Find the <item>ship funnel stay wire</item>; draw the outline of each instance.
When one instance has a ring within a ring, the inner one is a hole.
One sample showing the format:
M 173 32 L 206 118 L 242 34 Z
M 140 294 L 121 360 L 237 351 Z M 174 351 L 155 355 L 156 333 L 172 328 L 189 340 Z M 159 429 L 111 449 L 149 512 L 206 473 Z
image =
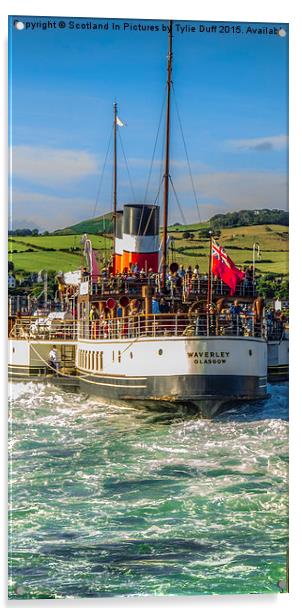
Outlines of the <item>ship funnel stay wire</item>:
M 126 167 L 129 181 L 129 183 L 134 201 L 136 201 L 136 199 L 132 181 L 128 164 L 125 152 L 121 135 L 119 130 L 117 130 L 123 155 L 125 162 Z
M 187 222 L 184 213 L 177 195 L 173 181 L 170 175 L 169 177 L 170 181 L 173 191 L 176 202 L 178 206 L 182 221 L 184 225 L 187 225 Z
M 184 133 L 182 125 L 178 106 L 173 81 L 172 84 L 172 89 L 174 97 L 175 106 L 176 112 L 177 117 L 183 142 L 189 173 L 193 192 L 197 211 L 199 222 L 202 223 L 199 209 L 198 204 L 197 196 L 194 184 L 193 177 L 191 169 L 186 142 L 185 140 Z
M 104 177 L 105 169 L 107 161 L 110 148 L 113 130 L 113 126 L 110 133 L 110 136 L 108 142 L 107 149 L 103 165 L 102 172 L 101 174 L 98 188 L 95 202 L 93 212 L 93 216 L 91 217 L 94 217 L 96 213 L 98 202 L 100 195 Z
M 153 151 L 149 170 L 146 188 L 144 198 L 144 203 L 146 203 L 148 194 L 149 188 L 153 167 L 156 150 L 158 142 L 158 139 L 162 122 L 163 114 L 164 109 L 166 100 L 166 90 L 165 92 L 161 108 L 160 117 L 157 130 Z M 143 206 L 141 213 L 140 221 L 139 222 L 138 235 L 140 235 L 142 222 L 144 213 L 144 208 Z M 162 178 L 162 169 L 161 171 L 160 178 L 160 183 L 157 195 L 154 201 L 155 205 L 157 200 L 159 195 L 163 179 Z M 147 229 L 146 225 L 143 235 L 145 235 Z
M 165 107 L 166 97 L 166 89 L 165 91 L 161 108 L 160 117 L 156 135 L 150 166 L 148 176 L 145 193 L 144 197 L 144 201 L 146 204 L 148 195 L 149 190 L 149 186 L 151 178 L 156 150 L 157 146 L 160 129 L 162 123 L 163 113 Z
M 162 176 L 161 181 L 159 186 L 158 191 L 154 200 L 154 204 L 158 203 L 158 201 L 162 185 L 164 180 L 164 176 Z

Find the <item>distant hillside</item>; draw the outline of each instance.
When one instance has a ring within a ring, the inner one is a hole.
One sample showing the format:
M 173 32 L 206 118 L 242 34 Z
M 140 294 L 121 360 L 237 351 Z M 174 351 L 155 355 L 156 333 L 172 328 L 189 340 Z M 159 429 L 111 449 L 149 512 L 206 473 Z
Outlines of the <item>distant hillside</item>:
M 243 210 L 222 214 L 218 214 L 212 217 L 208 221 L 201 223 L 197 223 L 189 225 L 182 225 L 179 223 L 169 226 L 170 231 L 176 228 L 185 230 L 188 229 L 196 230 L 204 227 L 206 231 L 212 227 L 213 229 L 255 225 L 274 224 L 288 226 L 289 222 L 289 217 L 288 212 L 281 210 L 259 209 L 261 210 Z M 69 227 L 54 231 L 52 235 L 73 235 L 87 233 L 91 234 L 106 233 L 112 233 L 113 228 L 112 219 L 112 212 L 92 219 L 82 221 Z M 21 233 L 15 233 L 15 235 L 21 235 Z
M 263 209 L 259 210 L 243 210 L 216 215 L 210 218 L 209 224 L 218 228 L 222 228 L 268 224 L 274 224 L 288 226 L 289 222 L 289 216 L 287 211 L 275 209 Z
M 87 233 L 88 234 L 111 233 L 113 228 L 112 219 L 112 213 L 110 213 L 91 219 L 82 221 L 73 225 L 72 226 L 57 230 L 53 232 L 53 235 L 74 235 Z

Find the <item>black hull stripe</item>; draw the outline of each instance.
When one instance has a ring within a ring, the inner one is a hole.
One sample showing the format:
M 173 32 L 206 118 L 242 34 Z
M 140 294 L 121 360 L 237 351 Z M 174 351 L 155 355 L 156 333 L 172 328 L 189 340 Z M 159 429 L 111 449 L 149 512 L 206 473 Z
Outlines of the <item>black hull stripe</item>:
M 264 383 L 263 377 L 255 377 L 245 376 L 241 377 L 229 375 L 225 376 L 203 375 L 182 375 L 170 377 L 163 376 L 147 377 L 146 384 L 142 385 L 124 384 L 116 383 L 114 377 L 112 377 L 112 383 L 108 384 L 103 382 L 101 377 L 90 375 L 89 379 L 82 377 L 80 380 L 80 388 L 93 394 L 102 395 L 106 398 L 110 393 L 110 397 L 114 399 L 125 399 L 166 400 L 184 401 L 208 399 L 221 399 L 225 400 L 248 399 L 257 399 L 266 397 L 266 378 Z

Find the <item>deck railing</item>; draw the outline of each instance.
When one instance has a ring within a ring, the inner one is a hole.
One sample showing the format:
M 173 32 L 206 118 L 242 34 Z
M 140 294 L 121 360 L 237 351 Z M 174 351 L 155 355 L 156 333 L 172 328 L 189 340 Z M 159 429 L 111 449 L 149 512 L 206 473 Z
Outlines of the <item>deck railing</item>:
M 76 340 L 78 337 L 78 323 L 74 320 L 58 320 L 54 319 L 50 321 L 47 320 L 47 317 L 43 318 L 39 317 L 17 317 L 11 325 L 9 333 L 10 338 L 34 340 Z
M 265 335 L 263 323 L 259 321 L 252 315 L 236 316 L 234 319 L 220 315 L 202 314 L 189 316 L 188 314 L 152 314 L 148 315 L 140 314 L 131 316 L 79 322 L 79 338 L 96 340 L 103 339 L 133 339 L 143 337 L 172 336 L 251 336 L 260 337 Z
M 9 338 L 35 340 L 67 340 L 88 339 L 92 340 L 109 339 L 133 339 L 142 337 L 173 336 L 251 336 L 260 337 L 265 335 L 263 322 L 257 321 L 254 315 L 241 315 L 233 318 L 229 315 L 199 314 L 189 315 L 185 313 L 168 314 L 162 313 L 149 315 L 137 314 L 123 317 L 100 319 L 91 321 L 85 320 L 80 321 L 72 320 L 61 321 L 56 319 L 50 322 L 39 317 L 21 317 L 14 320 L 9 332 Z
M 161 285 L 161 278 L 159 274 L 154 274 L 150 276 L 139 276 L 137 277 L 129 275 L 122 276 L 114 276 L 110 279 L 105 279 L 101 280 L 97 283 L 89 283 L 89 292 L 94 295 L 109 296 L 107 297 L 123 294 L 134 296 L 141 296 L 142 285 L 148 285 L 152 287 L 155 295 L 160 293 Z M 168 293 L 167 297 L 178 298 L 186 301 L 189 299 L 207 297 L 208 289 L 208 281 L 206 276 L 192 276 L 186 275 L 182 278 L 170 277 L 166 282 L 166 286 Z M 256 286 L 253 281 L 248 279 L 243 281 L 237 285 L 235 295 L 242 297 L 257 297 L 257 291 Z M 212 280 L 212 294 L 214 297 L 219 296 L 227 296 L 231 293 L 229 287 L 220 280 Z

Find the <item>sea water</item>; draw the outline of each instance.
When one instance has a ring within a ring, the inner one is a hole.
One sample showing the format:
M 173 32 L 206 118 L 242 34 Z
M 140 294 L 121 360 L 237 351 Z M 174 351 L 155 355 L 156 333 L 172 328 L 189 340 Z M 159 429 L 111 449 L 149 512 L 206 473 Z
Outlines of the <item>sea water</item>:
M 230 409 L 211 421 L 179 407 L 174 414 L 114 405 L 76 394 L 63 392 L 53 386 L 35 383 L 16 383 L 10 385 L 10 444 L 9 473 L 10 496 L 9 545 L 9 597 L 13 599 L 155 595 L 174 595 L 279 592 L 278 584 L 286 581 L 288 532 L 288 384 L 276 384 L 270 387 L 271 398 L 263 402 L 243 404 Z

